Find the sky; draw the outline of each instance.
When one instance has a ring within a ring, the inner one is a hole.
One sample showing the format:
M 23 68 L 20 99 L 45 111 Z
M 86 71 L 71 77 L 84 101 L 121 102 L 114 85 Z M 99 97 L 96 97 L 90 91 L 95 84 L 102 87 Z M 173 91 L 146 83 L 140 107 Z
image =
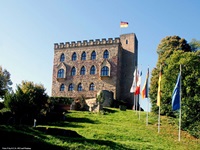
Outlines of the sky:
M 200 1 L 198 0 L 33 0 L 0 0 L 0 65 L 11 73 L 11 79 L 13 83 L 13 89 L 24 80 L 33 82 L 44 86 L 48 95 L 51 96 L 52 78 L 54 50 L 54 43 L 89 40 L 92 39 L 113 38 L 118 37 L 122 34 L 131 33 L 135 33 L 138 40 L 138 67 L 143 73 L 141 86 L 143 86 L 148 66 L 151 71 L 156 65 L 158 57 L 156 51 L 159 44 L 164 37 L 176 35 L 185 39 L 189 43 L 193 39 L 200 40 Z M 120 21 L 125 21 L 129 23 L 128 28 L 119 28 Z M 147 110 L 148 98 L 140 101 L 142 107 Z

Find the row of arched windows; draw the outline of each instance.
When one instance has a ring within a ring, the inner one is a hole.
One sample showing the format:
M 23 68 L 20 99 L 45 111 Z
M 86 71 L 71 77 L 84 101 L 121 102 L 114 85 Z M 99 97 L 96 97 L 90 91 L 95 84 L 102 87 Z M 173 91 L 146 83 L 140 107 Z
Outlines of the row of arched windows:
M 109 76 L 109 68 L 107 66 L 103 66 L 101 69 L 101 76 Z M 57 78 L 64 78 L 65 74 L 64 69 L 59 69 L 57 74 Z M 90 75 L 92 75 L 96 74 L 96 67 L 93 65 L 90 69 Z M 80 71 L 80 75 L 85 75 L 86 74 L 86 70 L 85 66 L 82 66 Z M 75 76 L 76 74 L 76 68 L 74 67 L 72 67 L 71 72 L 71 76 Z
M 103 58 L 105 59 L 109 58 L 109 54 L 108 50 L 105 50 L 103 54 Z M 74 61 L 78 60 L 77 59 L 77 55 L 75 51 L 72 55 L 72 56 L 71 60 Z M 94 60 L 96 59 L 96 53 L 94 50 L 91 54 L 91 58 L 89 59 Z M 86 56 L 87 58 L 86 53 L 85 51 L 84 51 L 81 55 L 81 60 L 86 60 Z M 62 53 L 60 57 L 60 62 L 64 62 L 65 60 L 65 55 Z
M 89 86 L 89 91 L 94 91 L 95 87 L 94 83 L 91 83 Z M 77 87 L 77 91 L 82 91 L 83 89 L 83 87 L 81 83 L 79 83 Z M 69 83 L 68 90 L 69 91 L 73 91 L 74 89 L 74 87 L 72 83 L 70 85 Z M 60 91 L 64 91 L 65 89 L 65 85 L 63 84 L 61 84 L 60 89 Z
M 90 69 L 90 73 L 91 75 L 96 74 L 96 67 L 93 65 Z M 80 75 L 85 75 L 86 74 L 86 70 L 85 66 L 82 66 L 80 71 Z M 72 67 L 71 72 L 71 76 L 77 75 L 76 74 L 76 68 L 74 67 Z

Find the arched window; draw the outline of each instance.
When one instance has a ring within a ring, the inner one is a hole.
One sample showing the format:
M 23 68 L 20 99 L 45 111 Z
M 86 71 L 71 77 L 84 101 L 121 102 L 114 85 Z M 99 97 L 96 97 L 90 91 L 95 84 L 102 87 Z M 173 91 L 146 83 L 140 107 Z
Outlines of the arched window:
M 94 83 L 91 83 L 89 89 L 90 91 L 94 91 L 95 85 L 94 87 Z
M 105 59 L 109 58 L 109 54 L 108 50 L 105 50 L 103 54 L 103 58 Z
M 71 72 L 72 77 L 73 76 L 76 75 L 76 68 L 74 67 L 72 67 Z
M 64 91 L 65 87 L 65 85 L 63 84 L 61 84 L 60 89 L 60 91 Z
M 90 70 L 90 74 L 96 74 L 96 69 L 94 65 L 93 65 Z
M 80 91 L 82 91 L 82 84 L 80 83 L 79 82 L 77 90 Z
M 72 56 L 72 61 L 76 61 L 77 60 L 77 56 L 75 52 L 74 52 Z
M 95 60 L 96 58 L 96 52 L 94 50 L 91 54 L 91 60 Z
M 80 75 L 85 75 L 86 70 L 84 66 L 81 68 Z
M 62 53 L 60 57 L 60 62 L 64 62 L 65 58 L 65 55 Z
M 81 56 L 81 60 L 86 60 L 86 52 L 83 52 Z
M 57 78 L 64 78 L 64 69 L 59 69 L 58 71 Z
M 101 70 L 101 76 L 109 76 L 109 68 L 106 66 L 104 66 Z
M 73 84 L 71 83 L 68 88 L 68 91 L 73 91 Z

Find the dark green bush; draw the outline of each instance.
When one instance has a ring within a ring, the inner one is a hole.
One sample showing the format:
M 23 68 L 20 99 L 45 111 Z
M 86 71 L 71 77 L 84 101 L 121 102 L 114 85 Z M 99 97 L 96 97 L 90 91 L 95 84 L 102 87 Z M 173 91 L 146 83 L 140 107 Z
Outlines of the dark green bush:
M 54 104 L 62 104 L 71 105 L 73 101 L 73 98 L 65 97 L 49 97 L 49 98 L 52 102 Z

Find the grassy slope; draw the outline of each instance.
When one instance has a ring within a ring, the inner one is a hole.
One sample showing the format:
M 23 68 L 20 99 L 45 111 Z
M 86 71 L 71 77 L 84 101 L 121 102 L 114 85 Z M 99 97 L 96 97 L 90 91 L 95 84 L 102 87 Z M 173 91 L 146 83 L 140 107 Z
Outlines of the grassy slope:
M 146 113 L 141 111 L 140 116 L 140 121 L 137 114 L 133 110 L 121 111 L 118 109 L 108 109 L 104 115 L 100 114 L 93 114 L 88 112 L 84 112 L 72 111 L 67 114 L 67 118 L 65 122 L 58 123 L 52 124 L 47 128 L 57 128 L 66 129 L 68 133 L 71 129 L 71 131 L 76 131 L 83 138 L 69 138 L 65 133 L 65 136 L 60 136 L 44 134 L 44 132 L 39 131 L 32 128 L 28 128 L 25 130 L 24 128 L 20 128 L 24 133 L 28 133 L 28 137 L 23 138 L 21 135 L 18 135 L 23 143 L 28 143 L 32 149 L 42 145 L 43 148 L 52 149 L 58 149 L 57 145 L 63 147 L 59 149 L 86 149 L 88 150 L 91 149 L 120 149 L 118 150 L 124 149 L 129 150 L 136 149 L 169 150 L 195 150 L 200 149 L 200 140 L 195 139 L 184 131 L 181 132 L 181 141 L 179 142 L 177 141 L 178 137 L 178 131 L 177 126 L 173 125 L 173 120 L 166 117 L 161 117 L 161 127 L 159 135 L 157 132 L 157 117 L 152 114 L 149 115 L 149 124 L 150 125 L 146 126 Z M 16 139 L 12 136 L 12 140 L 14 144 L 19 143 Z M 43 126 L 38 125 L 38 129 Z M 6 137 L 6 133 L 4 136 Z

